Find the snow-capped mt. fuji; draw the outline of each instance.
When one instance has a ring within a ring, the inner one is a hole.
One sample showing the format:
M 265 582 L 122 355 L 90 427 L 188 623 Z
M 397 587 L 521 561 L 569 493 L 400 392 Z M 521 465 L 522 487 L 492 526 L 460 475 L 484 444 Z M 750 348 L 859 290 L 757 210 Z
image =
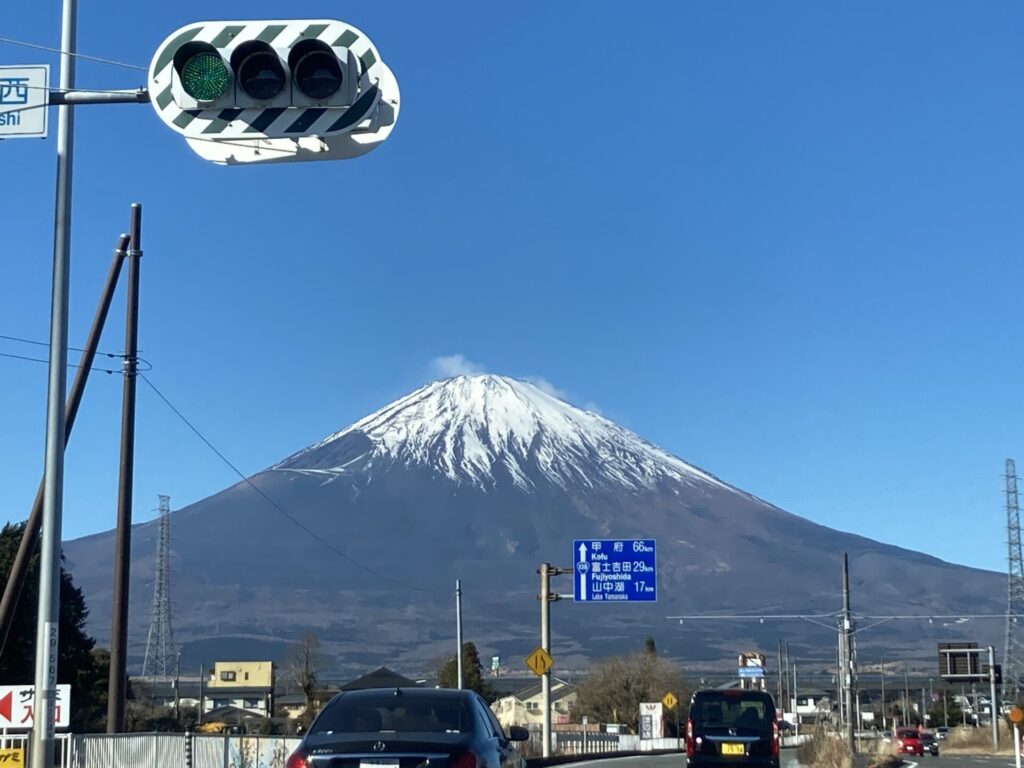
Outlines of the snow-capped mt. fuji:
M 597 414 L 574 407 L 529 382 L 490 375 L 462 376 L 429 384 L 248 479 L 171 514 L 171 587 L 174 633 L 184 649 L 183 669 L 225 658 L 279 659 L 309 630 L 316 632 L 331 669 L 359 673 L 384 664 L 408 674 L 427 674 L 453 644 L 452 588 L 457 577 L 463 584 L 467 637 L 483 654 L 521 660 L 537 645 L 537 564 L 571 565 L 573 539 L 648 538 L 657 540 L 657 604 L 564 605 L 552 613 L 555 669 L 582 669 L 591 659 L 642 647 L 644 637 L 653 636 L 670 655 L 734 662 L 736 650 L 773 649 L 779 637 L 790 640 L 794 654 L 820 658 L 833 650 L 834 632 L 795 619 L 789 624 L 666 623 L 666 616 L 682 614 L 828 614 L 841 606 L 839 576 L 842 553 L 849 553 L 853 607 L 889 613 L 939 615 L 1001 611 L 1006 577 L 946 563 L 926 555 L 824 527 L 773 506 L 700 470 Z M 89 629 L 102 644 L 108 635 L 111 601 L 113 532 L 67 542 L 64 551 L 90 608 Z M 141 664 L 149 619 L 157 532 L 155 522 L 133 527 L 129 654 Z M 865 635 L 863 642 L 932 658 L 936 640 L 995 641 L 976 628 L 892 624 Z M 572 592 L 572 580 L 561 576 L 551 585 L 561 593 Z
M 508 481 L 523 489 L 531 489 L 544 481 L 562 487 L 619 487 L 630 490 L 653 489 L 665 481 L 723 485 L 719 480 L 669 454 L 597 414 L 574 407 L 529 382 L 493 375 L 460 376 L 425 386 L 276 465 L 273 469 L 320 473 L 339 476 L 354 476 L 370 468 L 417 465 L 428 467 L 454 481 L 487 489 Z

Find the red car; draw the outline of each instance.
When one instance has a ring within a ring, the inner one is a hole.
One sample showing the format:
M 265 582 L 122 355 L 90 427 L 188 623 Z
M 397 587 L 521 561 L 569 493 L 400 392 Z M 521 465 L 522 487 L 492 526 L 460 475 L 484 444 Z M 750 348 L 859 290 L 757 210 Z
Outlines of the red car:
M 897 753 L 902 754 L 911 754 L 924 757 L 924 745 L 921 739 L 920 732 L 915 728 L 899 728 L 896 732 L 896 741 Z

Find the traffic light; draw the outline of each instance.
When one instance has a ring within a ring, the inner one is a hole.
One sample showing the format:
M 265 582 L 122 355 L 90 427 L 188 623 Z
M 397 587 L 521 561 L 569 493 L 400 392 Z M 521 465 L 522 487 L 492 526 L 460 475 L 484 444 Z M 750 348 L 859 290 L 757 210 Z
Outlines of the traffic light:
M 149 90 L 156 113 L 171 128 L 184 136 L 195 151 L 214 162 L 233 163 L 347 158 L 368 152 L 388 137 L 397 119 L 399 103 L 398 83 L 372 43 L 362 32 L 344 22 L 329 20 L 280 20 L 199 22 L 180 28 L 158 47 L 149 69 Z

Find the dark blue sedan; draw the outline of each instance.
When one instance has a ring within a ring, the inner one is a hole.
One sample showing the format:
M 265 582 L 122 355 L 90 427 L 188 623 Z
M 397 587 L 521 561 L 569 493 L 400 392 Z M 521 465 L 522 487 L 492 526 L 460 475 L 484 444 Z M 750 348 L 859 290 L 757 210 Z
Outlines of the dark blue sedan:
M 507 734 L 482 698 L 472 691 L 443 689 L 389 688 L 342 692 L 328 702 L 313 722 L 297 749 L 288 759 L 286 768 L 448 768 L 525 768 L 525 762 L 513 742 L 528 740 L 527 729 L 512 726 Z

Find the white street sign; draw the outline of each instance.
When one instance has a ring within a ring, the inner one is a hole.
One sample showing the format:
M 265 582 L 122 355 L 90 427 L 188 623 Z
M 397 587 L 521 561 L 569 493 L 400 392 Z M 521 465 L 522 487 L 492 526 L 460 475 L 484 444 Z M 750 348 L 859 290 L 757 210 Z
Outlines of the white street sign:
M 46 138 L 47 132 L 49 65 L 33 65 L 31 66 L 0 66 L 0 139 L 13 138 Z
M 34 723 L 34 685 L 22 685 L 20 686 L 0 686 L 0 729 L 6 730 L 31 729 Z M 55 709 L 56 721 L 55 725 L 59 728 L 68 726 L 70 710 L 70 684 L 58 684 L 57 689 L 57 696 Z

